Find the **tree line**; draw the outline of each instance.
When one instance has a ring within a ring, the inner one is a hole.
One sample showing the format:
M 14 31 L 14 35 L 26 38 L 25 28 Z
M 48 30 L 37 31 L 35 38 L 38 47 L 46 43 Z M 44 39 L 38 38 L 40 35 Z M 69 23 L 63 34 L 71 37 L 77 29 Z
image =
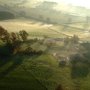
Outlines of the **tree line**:
M 1 56 L 4 56 L 6 52 L 6 56 L 9 52 L 9 54 L 22 54 L 31 55 L 35 55 L 42 54 L 42 51 L 38 51 L 33 49 L 29 46 L 27 45 L 26 49 L 21 48 L 21 47 L 25 42 L 25 45 L 28 40 L 28 38 L 29 34 L 24 30 L 22 30 L 18 32 L 9 32 L 1 26 L 0 27 L 0 41 L 1 41 L 5 44 L 2 46 L 0 46 L 0 52 Z

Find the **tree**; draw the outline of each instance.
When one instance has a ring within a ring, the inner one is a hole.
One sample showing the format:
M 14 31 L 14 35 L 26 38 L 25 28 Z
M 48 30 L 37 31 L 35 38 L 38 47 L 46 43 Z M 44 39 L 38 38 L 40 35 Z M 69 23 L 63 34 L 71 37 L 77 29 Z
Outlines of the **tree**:
M 19 33 L 16 33 L 17 39 L 19 42 L 21 39 Z
M 14 43 L 17 39 L 16 33 L 12 32 L 11 33 L 11 39 L 13 43 Z
M 64 43 L 65 45 L 69 44 L 70 40 L 69 36 L 68 38 L 67 36 L 64 40 Z
M 9 43 L 10 41 L 10 35 L 7 30 L 5 30 L 1 25 L 0 28 L 0 39 L 4 42 Z
M 23 30 L 19 32 L 19 36 L 20 35 L 22 40 L 25 41 L 27 40 L 28 34 L 25 30 Z
M 79 37 L 77 35 L 73 35 L 72 39 L 71 37 L 71 42 L 74 44 L 78 44 L 79 40 Z
M 79 37 L 77 35 L 73 35 L 71 38 L 67 37 L 64 39 L 64 43 L 65 45 L 72 44 L 70 45 L 74 44 L 78 44 L 79 42 Z

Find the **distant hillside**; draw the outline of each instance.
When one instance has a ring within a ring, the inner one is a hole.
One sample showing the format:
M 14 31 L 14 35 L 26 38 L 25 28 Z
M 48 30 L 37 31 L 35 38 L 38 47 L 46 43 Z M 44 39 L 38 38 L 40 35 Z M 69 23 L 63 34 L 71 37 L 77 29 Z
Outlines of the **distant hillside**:
M 14 19 L 15 18 L 14 14 L 10 13 L 12 12 L 4 11 L 0 11 L 0 20 L 1 20 Z

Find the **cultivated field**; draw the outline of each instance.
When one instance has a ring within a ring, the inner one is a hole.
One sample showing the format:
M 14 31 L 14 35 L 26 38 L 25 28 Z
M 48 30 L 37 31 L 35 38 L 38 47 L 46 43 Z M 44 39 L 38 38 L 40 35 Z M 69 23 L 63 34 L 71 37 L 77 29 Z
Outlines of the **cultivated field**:
M 89 30 L 85 30 L 83 27 L 84 24 L 79 23 L 66 25 L 60 25 L 46 24 L 41 22 L 31 21 L 33 20 L 18 19 L 12 19 L 14 20 L 10 20 L 0 21 L 0 25 L 2 26 L 10 32 L 17 32 L 21 30 L 25 30 L 31 35 L 29 36 L 37 37 L 41 37 L 45 35 L 49 37 L 58 38 L 68 36 L 73 36 L 75 34 L 79 36 L 80 38 L 85 39 L 89 38 L 90 35 Z
M 76 62 L 73 62 L 73 60 L 69 66 L 69 64 L 65 66 L 64 65 L 62 62 L 62 66 L 59 61 L 64 59 L 59 57 L 58 60 L 54 55 L 54 53 L 58 53 L 62 56 L 64 56 L 66 57 L 70 55 L 75 52 L 76 52 L 81 55 L 82 52 L 84 52 L 84 49 L 81 47 L 82 45 L 80 47 L 77 47 L 70 44 L 64 46 L 64 43 L 62 42 L 59 43 L 54 45 L 49 46 L 49 47 L 41 42 L 42 40 L 35 42 L 30 41 L 28 45 L 35 49 L 36 50 L 41 49 L 46 52 L 44 52 L 40 55 L 33 55 L 29 54 L 29 55 L 20 54 L 12 55 L 9 57 L 0 58 L 0 90 L 56 90 L 56 88 L 59 84 L 60 85 L 63 87 L 63 90 L 89 90 L 90 88 L 90 67 L 89 63 L 90 53 L 90 44 L 88 43 L 84 45 L 83 46 L 87 52 L 85 58 L 78 58 L 78 56 L 76 56 Z M 54 38 L 59 38 L 69 36 L 73 36 L 71 35 L 75 34 L 79 35 L 79 37 L 85 40 L 89 39 L 89 31 L 84 31 L 80 29 L 69 27 L 68 27 L 65 25 L 55 25 L 47 24 L 39 22 L 26 20 L 14 19 L 15 20 L 1 21 L 0 20 L 0 25 L 2 26 L 10 32 L 17 32 L 23 29 L 27 31 L 30 35 L 30 37 L 41 37 L 46 36 Z M 2 42 L 1 44 L 0 51 L 5 53 L 5 49 L 8 53 L 7 48 L 2 48 Z M 27 42 L 22 45 L 23 50 L 25 48 L 24 45 L 27 46 Z M 79 60 L 84 59 L 87 61 L 81 60 L 83 61 L 79 61 Z M 79 51 L 79 48 L 80 48 L 81 51 Z

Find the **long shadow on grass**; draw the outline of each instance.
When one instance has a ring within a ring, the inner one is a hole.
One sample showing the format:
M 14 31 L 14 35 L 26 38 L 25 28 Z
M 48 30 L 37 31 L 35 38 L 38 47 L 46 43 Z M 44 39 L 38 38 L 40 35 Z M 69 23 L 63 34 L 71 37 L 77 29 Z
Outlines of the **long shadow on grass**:
M 72 63 L 71 72 L 71 77 L 73 80 L 74 85 L 75 83 L 75 90 L 80 90 L 81 82 L 81 80 L 85 80 L 82 78 L 86 78 L 90 72 L 90 43 L 85 43 L 80 45 L 84 45 L 83 46 L 86 50 L 87 52 L 84 54 L 83 55 L 77 54 L 73 56 L 71 56 L 71 65 Z
M 6 64 L 11 61 L 11 59 L 7 57 L 3 58 L 0 57 L 0 68 L 1 68 Z
M 82 78 L 87 77 L 87 76 L 89 73 L 89 67 L 87 63 L 85 62 L 76 62 L 72 67 L 71 76 L 73 79 L 76 78 Z
M 17 68 L 19 65 L 21 65 L 24 59 L 33 58 L 34 57 L 35 58 L 36 56 L 40 55 L 40 53 L 36 53 L 36 52 L 29 52 L 29 53 L 27 53 L 25 52 L 25 53 L 17 53 L 17 55 L 12 55 L 12 45 L 10 44 L 0 46 L 0 69 L 2 69 L 2 68 L 5 69 L 5 70 L 0 71 L 0 77 L 3 77 L 6 76 L 9 72 L 13 71 L 15 68 Z M 3 68 L 5 65 L 7 66 L 8 64 L 9 66 L 7 68 L 5 67 L 5 68 Z M 11 63 L 11 65 L 9 65 L 9 62 Z M 6 68 L 6 69 L 5 68 Z
M 13 64 L 6 69 L 4 71 L 0 72 L 0 77 L 2 78 L 9 74 L 9 73 L 15 69 L 21 64 L 24 59 L 21 55 L 21 57 L 19 56 L 14 56 L 13 58 L 9 58 L 11 59 Z M 7 59 L 7 63 L 6 61 L 3 65 L 7 64 L 9 61 Z
M 9 62 L 11 60 L 10 56 L 11 57 L 12 52 L 11 48 L 12 49 L 10 45 L 8 44 L 6 45 L 1 45 L 0 48 L 0 68 Z
M 22 64 L 23 60 L 25 60 L 31 57 L 29 56 L 24 56 L 26 55 L 22 56 L 18 55 L 16 56 L 15 56 L 12 58 L 13 62 L 13 64 L 8 68 L 4 71 L 0 72 L 0 79 L 2 79 L 6 76 L 11 72 L 17 68 L 18 66 Z M 47 87 L 42 84 L 36 77 L 35 75 L 34 77 L 34 74 L 30 72 L 28 72 L 26 68 L 24 66 L 22 67 L 23 69 L 24 70 L 29 73 L 31 74 L 31 75 L 37 82 L 38 83 L 45 89 L 43 90 L 48 90 Z M 38 57 L 36 54 L 35 56 L 31 56 L 32 61 L 33 60 L 37 57 Z
M 78 56 L 78 54 L 73 57 L 71 62 L 72 64 L 71 76 L 73 79 L 76 78 L 82 78 L 87 77 L 88 73 L 89 75 L 90 69 L 90 43 L 82 43 L 81 45 L 84 47 L 87 52 L 85 54 L 84 53 L 82 58 L 79 54 Z
M 22 64 L 23 60 L 26 60 L 30 58 L 31 56 L 33 60 L 35 57 L 36 59 L 37 55 L 36 56 L 32 56 L 22 55 L 16 55 L 14 56 L 8 59 L 11 59 L 6 61 L 8 62 L 3 63 L 2 66 L 4 66 L 4 65 L 9 63 L 11 60 L 12 64 L 12 65 L 8 67 L 8 68 L 1 72 L 0 73 L 0 78 L 3 78 L 7 75 L 14 70 L 19 66 Z

